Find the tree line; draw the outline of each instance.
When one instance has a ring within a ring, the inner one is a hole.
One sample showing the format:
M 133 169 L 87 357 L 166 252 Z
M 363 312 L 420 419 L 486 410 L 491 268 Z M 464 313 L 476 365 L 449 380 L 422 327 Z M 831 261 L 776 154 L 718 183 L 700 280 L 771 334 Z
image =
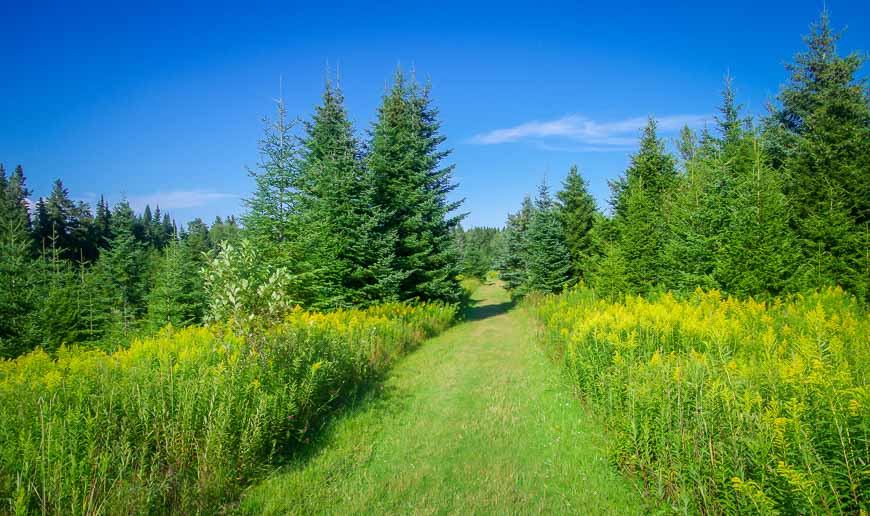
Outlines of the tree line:
M 59 179 L 49 197 L 31 204 L 22 167 L 9 176 L 0 168 L 0 357 L 12 357 L 39 346 L 50 351 L 65 343 L 117 346 L 130 336 L 153 331 L 169 323 L 178 327 L 209 320 L 240 320 L 267 312 L 278 316 L 295 306 L 322 309 L 370 305 L 386 301 L 441 300 L 452 302 L 460 300 L 460 260 L 454 236 L 463 215 L 456 212 L 462 202 L 447 199 L 457 185 L 452 180 L 453 165 L 443 164 L 448 155 L 429 83 L 422 85 L 399 70 L 384 95 L 375 121 L 364 139 L 359 137 L 346 112 L 340 84 L 327 79 L 320 104 L 306 120 L 291 119 L 279 99 L 275 119 L 266 119 L 258 166 L 250 171 L 256 190 L 245 200 L 246 212 L 237 223 L 236 218 L 217 219 L 210 227 L 197 218 L 181 231 L 168 214 L 148 207 L 137 215 L 125 200 L 111 208 L 102 197 L 93 212 L 87 203 L 73 202 Z
M 867 56 L 858 51 L 842 57 L 836 50 L 840 33 L 832 31 L 826 11 L 804 39 L 808 48 L 785 67 L 791 75 L 760 121 L 746 115 L 737 101 L 731 78 L 727 76 L 714 128 L 697 131 L 684 127 L 675 143 L 677 156 L 668 151 L 652 117 L 642 131 L 639 147 L 623 174 L 610 184 L 609 211 L 605 214 L 598 208 L 575 165 L 554 199 L 544 184 L 534 200 L 527 197 L 519 211 L 508 216 L 499 267 L 503 280 L 518 295 L 533 291 L 554 292 L 579 281 L 607 296 L 668 290 L 718 289 L 737 296 L 773 297 L 782 293 L 838 285 L 867 302 L 870 297 L 870 90 L 859 72 Z
M 74 202 L 60 179 L 56 180 L 49 196 L 32 203 L 23 168 L 20 164 L 10 175 L 0 163 L 0 357 L 15 356 L 38 346 L 51 350 L 62 344 L 119 341 L 144 329 L 154 329 L 169 322 L 179 325 L 199 320 L 203 307 L 202 290 L 197 278 L 203 255 L 216 247 L 219 240 L 235 239 L 240 229 L 234 217 L 216 218 L 211 227 L 196 218 L 180 230 L 168 213 L 146 206 L 142 213 L 136 214 L 128 201 L 123 200 L 112 206 L 101 196 L 94 209 L 85 201 Z M 189 303 L 177 310 L 168 290 L 185 290 Z

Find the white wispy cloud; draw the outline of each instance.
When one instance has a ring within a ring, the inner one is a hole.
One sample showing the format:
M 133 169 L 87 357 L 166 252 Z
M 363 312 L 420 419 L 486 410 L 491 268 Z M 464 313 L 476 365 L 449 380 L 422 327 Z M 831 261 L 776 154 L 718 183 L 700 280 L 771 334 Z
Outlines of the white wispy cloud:
M 150 194 L 129 196 L 127 198 L 131 206 L 136 210 L 142 210 L 147 204 L 153 208 L 158 205 L 164 210 L 180 209 L 201 207 L 216 202 L 228 199 L 238 198 L 240 196 L 232 193 L 214 192 L 195 190 L 175 190 L 177 191 L 158 192 Z
M 635 117 L 616 121 L 602 122 L 580 115 L 572 114 L 554 120 L 544 121 L 531 121 L 512 127 L 493 130 L 475 135 L 470 139 L 470 143 L 481 145 L 491 145 L 523 141 L 537 141 L 540 147 L 546 150 L 563 150 L 568 148 L 580 151 L 601 152 L 621 149 L 635 144 L 640 130 L 646 125 L 647 117 Z M 658 128 L 663 133 L 677 131 L 685 125 L 695 128 L 702 126 L 709 119 L 709 115 L 697 115 L 687 114 L 661 117 L 657 118 Z M 556 145 L 552 141 L 570 142 L 574 146 Z

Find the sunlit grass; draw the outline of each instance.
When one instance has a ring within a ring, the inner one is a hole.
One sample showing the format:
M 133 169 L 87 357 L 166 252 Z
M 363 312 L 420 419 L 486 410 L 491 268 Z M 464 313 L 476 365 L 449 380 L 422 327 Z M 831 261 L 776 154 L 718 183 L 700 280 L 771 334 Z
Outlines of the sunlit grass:
M 508 296 L 498 285 L 483 285 L 475 296 L 484 301 L 466 314 L 469 322 L 452 328 L 402 360 L 376 388 L 346 408 L 304 455 L 245 493 L 239 510 L 249 514 L 317 513 L 349 514 L 370 513 L 514 513 L 639 514 L 639 495 L 606 459 L 603 435 L 597 419 L 587 416 L 562 382 L 558 370 L 534 343 L 526 315 L 511 308 Z

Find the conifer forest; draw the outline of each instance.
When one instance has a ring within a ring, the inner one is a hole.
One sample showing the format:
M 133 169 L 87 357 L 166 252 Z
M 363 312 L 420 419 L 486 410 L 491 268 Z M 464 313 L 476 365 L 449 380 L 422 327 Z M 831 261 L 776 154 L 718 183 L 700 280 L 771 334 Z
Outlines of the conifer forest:
M 319 102 L 306 113 L 288 112 L 287 99 L 279 95 L 263 122 L 256 163 L 246 171 L 253 189 L 242 196 L 243 209 L 213 219 L 182 218 L 154 203 L 139 209 L 127 199 L 79 201 L 62 180 L 35 186 L 13 154 L 0 163 L 0 514 L 204 514 L 231 513 L 864 514 L 870 513 L 870 101 L 865 52 L 840 49 L 841 31 L 823 10 L 778 70 L 781 83 L 763 112 L 751 112 L 741 102 L 739 81 L 726 73 L 707 123 L 667 135 L 654 115 L 638 125 L 626 168 L 610 178 L 607 202 L 596 200 L 582 159 L 566 170 L 552 171 L 524 198 L 504 199 L 511 211 L 500 227 L 473 226 L 461 182 L 465 173 L 439 106 L 439 84 L 452 80 L 400 65 L 387 81 L 369 127 L 353 121 L 347 77 L 327 69 Z

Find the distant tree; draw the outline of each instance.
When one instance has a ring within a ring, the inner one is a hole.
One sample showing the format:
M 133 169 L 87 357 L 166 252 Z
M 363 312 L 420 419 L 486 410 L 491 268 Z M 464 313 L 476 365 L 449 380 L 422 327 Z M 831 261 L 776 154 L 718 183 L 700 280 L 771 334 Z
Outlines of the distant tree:
M 466 231 L 460 226 L 453 231 L 457 249 L 460 256 L 460 269 L 463 275 L 484 279 L 488 272 L 496 269 L 499 255 L 501 251 L 501 232 L 498 228 L 478 227 L 471 227 Z
M 527 272 L 525 290 L 550 293 L 558 292 L 573 282 L 570 274 L 571 268 L 570 257 L 560 216 L 558 207 L 554 202 L 545 182 L 540 185 L 538 194 L 535 200 L 535 208 L 532 213 L 527 234 Z
M 16 166 L 14 173 L 8 177 L 2 163 L 0 163 L 0 218 L 7 221 L 12 226 L 20 226 L 26 231 L 31 230 L 31 219 L 28 207 L 28 198 L 32 193 L 26 186 L 26 179 L 21 165 Z
M 241 237 L 241 229 L 237 223 L 235 217 L 231 215 L 223 219 L 217 215 L 209 230 L 209 235 L 210 247 L 214 249 L 219 248 L 220 243 L 226 241 L 232 243 L 236 243 Z M 169 220 L 164 219 L 164 228 Z M 172 227 L 171 222 L 169 222 L 169 228 Z
M 169 323 L 176 327 L 182 327 L 200 321 L 203 315 L 204 303 L 204 289 L 198 265 L 192 257 L 186 241 L 173 239 L 166 248 L 156 268 L 154 285 L 148 295 L 148 308 L 147 319 L 150 326 L 155 330 Z
M 106 249 L 113 236 L 112 229 L 111 210 L 108 203 L 102 195 L 97 204 L 96 213 L 94 219 L 94 241 L 99 249 Z
M 523 287 L 527 284 L 528 268 L 528 249 L 529 243 L 528 231 L 534 211 L 534 206 L 530 197 L 526 196 L 523 201 L 520 211 L 514 214 L 509 214 L 504 233 L 502 253 L 498 267 L 501 279 L 505 282 L 507 288 L 515 294 L 522 294 Z

